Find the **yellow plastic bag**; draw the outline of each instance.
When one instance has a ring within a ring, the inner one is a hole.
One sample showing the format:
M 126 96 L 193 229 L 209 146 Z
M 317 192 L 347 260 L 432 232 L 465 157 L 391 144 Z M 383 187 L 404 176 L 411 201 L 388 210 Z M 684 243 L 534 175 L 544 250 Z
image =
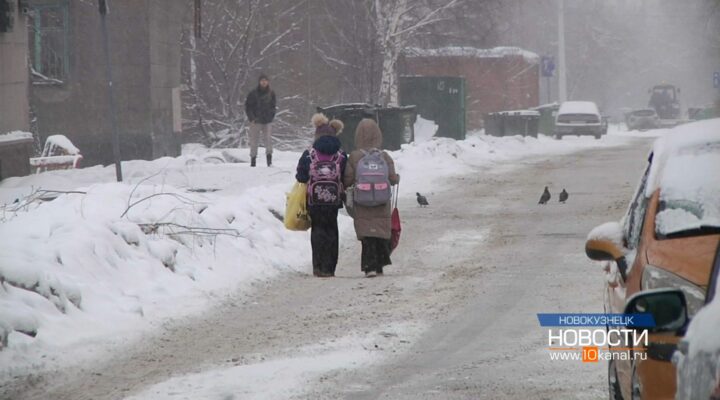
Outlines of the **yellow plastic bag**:
M 287 194 L 287 198 L 286 209 L 284 217 L 284 225 L 288 230 L 297 231 L 303 231 L 308 230 L 311 226 L 310 218 L 307 209 L 307 184 L 296 182 L 290 193 Z

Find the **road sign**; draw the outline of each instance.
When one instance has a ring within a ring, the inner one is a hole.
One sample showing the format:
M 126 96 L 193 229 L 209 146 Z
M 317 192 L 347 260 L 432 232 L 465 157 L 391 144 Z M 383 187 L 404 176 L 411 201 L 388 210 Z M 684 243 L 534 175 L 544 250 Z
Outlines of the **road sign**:
M 713 87 L 716 88 L 720 88 L 720 72 L 716 71 L 713 75 Z
M 541 61 L 541 71 L 542 77 L 554 77 L 554 72 L 556 68 L 554 60 L 554 57 L 550 56 L 542 56 Z

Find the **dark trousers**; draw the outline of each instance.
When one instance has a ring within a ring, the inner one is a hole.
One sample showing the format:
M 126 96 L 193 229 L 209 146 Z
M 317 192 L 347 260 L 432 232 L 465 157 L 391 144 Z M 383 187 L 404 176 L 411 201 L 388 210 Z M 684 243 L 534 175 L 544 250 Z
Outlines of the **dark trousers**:
M 390 240 L 386 239 L 370 237 L 366 237 L 361 240 L 362 245 L 361 264 L 361 268 L 363 272 L 367 272 L 374 271 L 379 273 L 383 273 L 383 267 L 391 264 L 390 254 L 391 252 L 390 248 L 391 246 Z
M 314 275 L 333 276 L 335 272 L 338 260 L 339 248 L 339 236 L 337 219 L 338 215 L 338 211 L 337 207 L 325 206 L 311 207 L 308 209 L 311 220 L 311 237 L 313 268 Z

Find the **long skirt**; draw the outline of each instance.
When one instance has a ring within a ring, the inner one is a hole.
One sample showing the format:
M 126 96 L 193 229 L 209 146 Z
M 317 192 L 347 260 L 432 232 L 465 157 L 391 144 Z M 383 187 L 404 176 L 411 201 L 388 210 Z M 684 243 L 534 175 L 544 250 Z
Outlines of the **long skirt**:
M 308 211 L 311 219 L 311 240 L 312 250 L 313 272 L 314 276 L 334 276 L 338 260 L 339 248 L 339 236 L 337 219 L 339 210 L 335 207 L 325 206 L 319 206 L 317 207 L 309 207 Z
M 366 237 L 361 240 L 362 245 L 361 264 L 361 268 L 363 272 L 367 272 L 374 271 L 379 273 L 383 273 L 383 267 L 392 264 L 390 257 L 391 250 L 390 247 L 390 240 L 386 239 L 370 237 Z

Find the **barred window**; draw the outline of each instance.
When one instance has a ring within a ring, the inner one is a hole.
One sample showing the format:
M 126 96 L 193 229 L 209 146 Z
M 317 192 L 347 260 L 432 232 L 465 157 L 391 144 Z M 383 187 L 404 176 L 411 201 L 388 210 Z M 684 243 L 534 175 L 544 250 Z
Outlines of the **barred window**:
M 68 75 L 68 42 L 67 38 L 68 22 L 68 7 L 65 0 L 32 5 L 28 17 L 28 21 L 30 52 L 30 64 L 34 84 L 62 84 Z

